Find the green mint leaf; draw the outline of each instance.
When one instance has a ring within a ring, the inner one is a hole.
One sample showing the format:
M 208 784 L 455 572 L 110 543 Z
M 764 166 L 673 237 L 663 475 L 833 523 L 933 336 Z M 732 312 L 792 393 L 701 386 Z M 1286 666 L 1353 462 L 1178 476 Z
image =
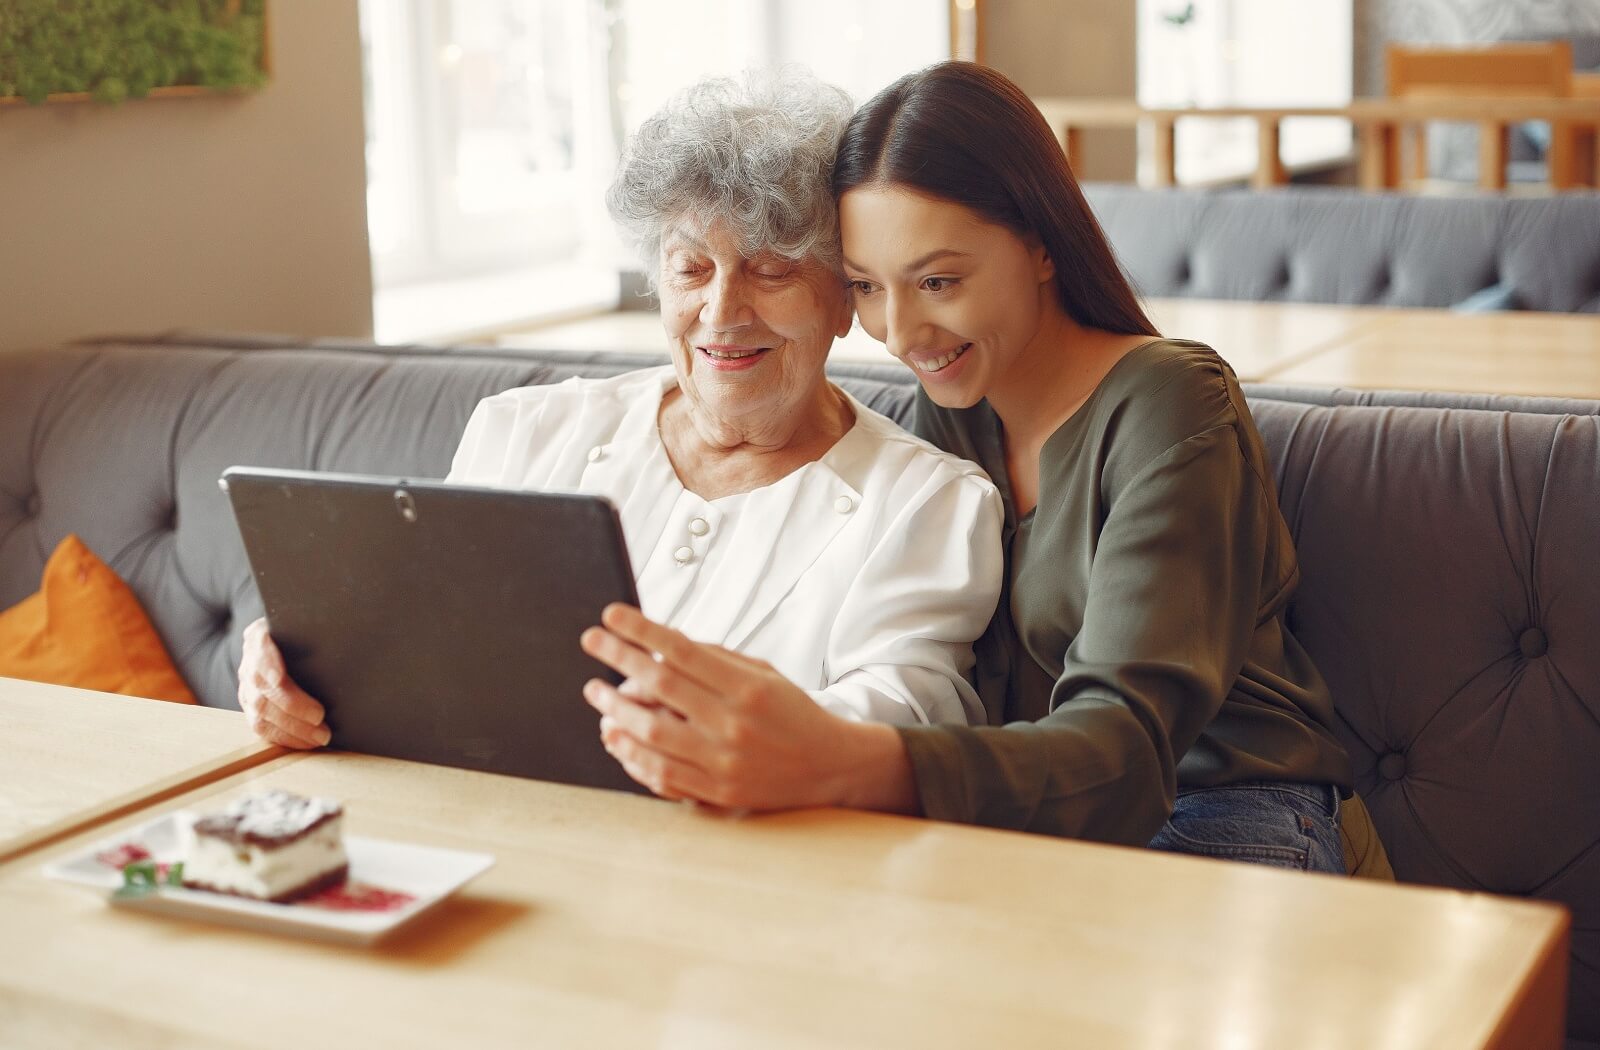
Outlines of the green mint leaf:
M 182 886 L 182 862 L 170 865 L 164 874 L 154 860 L 141 860 L 125 865 L 122 870 L 123 884 L 112 894 L 115 899 L 127 899 L 143 897 L 157 892 L 164 886 Z
M 113 899 L 121 900 L 141 898 L 158 892 L 159 887 L 153 884 L 142 884 L 138 885 L 126 884 L 113 893 Z

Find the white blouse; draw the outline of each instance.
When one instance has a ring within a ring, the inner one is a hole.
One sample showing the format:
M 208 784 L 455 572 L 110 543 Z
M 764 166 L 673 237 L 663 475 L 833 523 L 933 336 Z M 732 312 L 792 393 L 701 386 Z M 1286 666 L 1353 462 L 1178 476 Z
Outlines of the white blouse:
M 708 501 L 682 487 L 657 429 L 661 398 L 678 383 L 671 366 L 599 380 L 575 378 L 559 384 L 510 390 L 482 400 L 467 426 L 447 480 L 464 484 L 591 493 L 606 496 L 618 507 L 643 613 L 694 638 L 765 660 L 831 712 L 852 719 L 902 724 L 983 722 L 984 710 L 965 676 L 973 661 L 971 644 L 987 626 L 1000 592 L 1002 504 L 994 486 L 978 466 L 936 449 L 850 397 L 856 424 L 821 458 L 762 488 Z

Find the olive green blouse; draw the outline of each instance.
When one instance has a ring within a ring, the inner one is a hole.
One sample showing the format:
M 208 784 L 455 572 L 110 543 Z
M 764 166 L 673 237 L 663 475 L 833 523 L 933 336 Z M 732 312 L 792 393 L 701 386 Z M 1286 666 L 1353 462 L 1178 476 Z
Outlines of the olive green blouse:
M 983 465 L 1005 496 L 1006 582 L 996 614 L 977 646 L 977 686 L 993 726 L 901 729 L 926 817 L 1138 845 L 1148 842 L 1171 813 L 1177 789 L 1261 779 L 1351 784 L 1350 760 L 1332 732 L 1334 716 L 1328 689 L 1306 653 L 1285 627 L 1283 612 L 1298 579 L 1298 565 L 1258 433 L 1231 369 L 1208 346 L 1182 340 L 1155 340 L 1125 354 L 1076 413 L 1048 438 L 1041 453 L 1038 506 L 1019 519 L 1009 488 L 1001 423 L 986 401 L 963 411 L 940 408 L 919 391 L 913 428 L 921 437 Z

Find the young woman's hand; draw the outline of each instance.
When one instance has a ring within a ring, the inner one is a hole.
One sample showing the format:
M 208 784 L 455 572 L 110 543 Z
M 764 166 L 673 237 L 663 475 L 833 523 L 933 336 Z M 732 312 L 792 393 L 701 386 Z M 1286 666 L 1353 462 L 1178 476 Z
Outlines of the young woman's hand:
M 804 692 L 765 663 L 717 646 L 694 642 L 676 631 L 652 622 L 631 606 L 611 605 L 603 612 L 602 627 L 589 628 L 580 639 L 584 650 L 628 679 L 621 689 L 593 679 L 585 687 L 585 699 L 601 713 L 601 740 L 634 779 L 664 798 L 691 799 L 725 809 L 764 810 L 833 805 L 910 811 L 912 791 L 909 763 L 897 734 L 887 726 L 845 721 L 823 710 Z
M 261 617 L 246 627 L 238 684 L 238 699 L 253 731 L 268 743 L 299 749 L 317 748 L 328 743 L 331 731 L 324 725 L 324 707 L 297 686 L 288 676 L 281 654 L 269 634 L 267 621 Z

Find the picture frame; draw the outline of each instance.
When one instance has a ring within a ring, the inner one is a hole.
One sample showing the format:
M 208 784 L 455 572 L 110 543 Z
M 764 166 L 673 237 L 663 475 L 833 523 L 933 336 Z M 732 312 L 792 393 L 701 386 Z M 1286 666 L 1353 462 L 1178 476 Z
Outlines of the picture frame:
M 92 102 L 116 104 L 126 100 L 188 98 L 242 93 L 258 90 L 270 81 L 272 72 L 270 9 L 269 0 L 215 0 L 214 14 L 239 22 L 249 44 L 254 44 L 258 59 L 254 66 L 254 74 L 235 83 L 188 83 L 156 84 L 143 91 L 124 82 L 110 83 L 111 78 L 103 80 L 90 90 L 34 91 L 27 72 L 20 64 L 26 60 L 13 55 L 10 64 L 0 54 L 0 107 Z M 85 69 L 58 75 L 81 82 L 95 63 L 84 61 Z M 6 14 L 5 18 L 20 21 L 29 13 L 20 7 Z M 38 0 L 47 19 L 55 5 Z M 188 58 L 168 53 L 165 67 L 170 68 L 174 60 Z M 148 10 L 142 0 L 125 0 L 131 5 Z M 114 19 L 109 19 L 114 30 L 122 25 Z M 0 35 L 10 28 L 0 23 Z M 151 46 L 147 41 L 140 41 L 148 52 Z M 170 35 L 181 36 L 173 26 Z M 87 39 L 81 46 L 93 46 Z M 103 36 L 98 44 L 106 43 Z

